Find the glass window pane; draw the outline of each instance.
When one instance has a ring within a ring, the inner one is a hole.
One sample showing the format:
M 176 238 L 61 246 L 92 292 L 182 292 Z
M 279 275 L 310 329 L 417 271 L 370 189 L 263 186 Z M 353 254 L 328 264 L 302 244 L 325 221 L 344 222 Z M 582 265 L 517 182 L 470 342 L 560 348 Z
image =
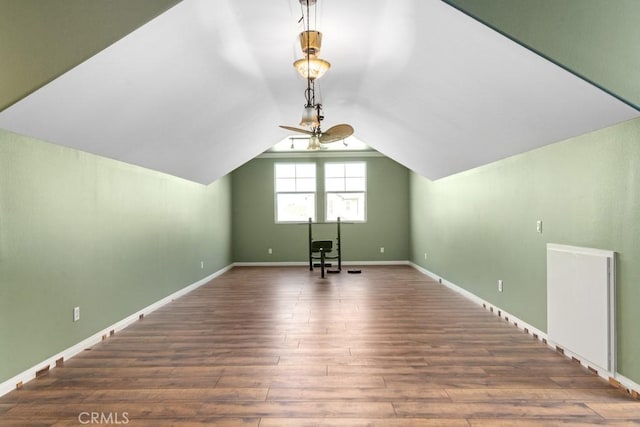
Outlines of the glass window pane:
M 276 178 L 281 178 L 288 177 L 292 178 L 295 177 L 295 164 L 291 163 L 276 163 L 275 168 Z
M 365 178 L 346 178 L 345 183 L 345 190 L 348 191 L 365 191 L 366 189 L 366 182 Z
M 316 167 L 314 163 L 299 163 L 301 164 L 296 164 L 296 176 L 298 177 L 311 178 L 315 178 L 316 173 Z
M 296 191 L 295 186 L 295 179 L 293 178 L 280 178 L 276 179 L 276 192 L 294 192 Z
M 326 204 L 326 221 L 335 221 L 339 217 L 345 221 L 365 221 L 366 217 L 365 193 L 327 193 Z
M 327 178 L 325 181 L 325 191 L 343 191 L 345 190 L 344 185 L 344 179 L 342 178 Z
M 316 188 L 316 183 L 315 178 L 298 178 L 296 181 L 296 191 L 301 192 L 315 192 Z
M 278 194 L 276 199 L 277 205 L 276 209 L 278 222 L 304 222 L 311 218 L 315 221 L 315 194 L 303 193 L 299 193 L 297 194 Z
M 326 163 L 325 166 L 325 177 L 343 177 L 344 175 L 344 164 L 342 163 Z
M 366 177 L 366 167 L 364 162 L 354 162 L 352 163 L 345 163 L 345 172 L 347 177 Z

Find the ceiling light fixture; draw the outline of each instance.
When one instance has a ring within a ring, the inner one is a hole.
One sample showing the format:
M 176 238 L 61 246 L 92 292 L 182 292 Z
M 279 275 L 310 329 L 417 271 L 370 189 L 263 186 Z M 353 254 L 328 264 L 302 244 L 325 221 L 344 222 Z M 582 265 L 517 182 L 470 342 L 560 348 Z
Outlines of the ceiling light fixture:
M 329 63 L 323 60 L 319 60 L 317 57 L 321 47 L 322 35 L 319 31 L 310 29 L 311 13 L 310 6 L 314 6 L 314 16 L 317 16 L 316 9 L 316 0 L 299 0 L 301 5 L 302 13 L 302 22 L 306 29 L 299 35 L 300 45 L 305 57 L 294 62 L 294 66 L 307 81 L 307 87 L 305 91 L 305 104 L 300 125 L 313 131 L 314 135 L 316 129 L 320 128 L 320 122 L 323 118 L 321 114 L 322 105 L 316 102 L 315 95 L 315 80 L 323 75 L 329 69 Z M 312 150 L 316 150 L 320 148 L 320 143 L 312 138 L 310 140 L 308 149 Z M 322 67 L 324 62 L 327 67 Z
M 307 30 L 300 33 L 299 38 L 302 51 L 305 55 L 304 58 L 296 60 L 293 65 L 303 78 L 314 80 L 323 76 L 330 69 L 330 63 L 323 59 L 317 58 L 321 47 L 322 33 L 315 30 L 309 30 L 307 25 Z M 306 0 L 302 0 L 302 2 L 306 2 Z
M 317 79 L 323 76 L 330 68 L 330 63 L 318 57 L 321 47 L 322 33 L 310 27 L 311 11 L 310 6 L 314 6 L 313 13 L 315 23 L 316 9 L 316 0 L 299 0 L 302 11 L 302 16 L 298 22 L 302 22 L 305 30 L 299 34 L 299 39 L 304 58 L 294 61 L 294 68 L 305 78 L 307 85 L 305 92 L 305 104 L 300 124 L 304 129 L 287 126 L 281 126 L 282 128 L 309 135 L 308 150 L 319 150 L 321 145 L 344 139 L 353 134 L 353 127 L 347 124 L 336 125 L 324 132 L 321 129 L 321 121 L 325 118 L 322 114 L 322 104 L 316 100 L 315 84 Z

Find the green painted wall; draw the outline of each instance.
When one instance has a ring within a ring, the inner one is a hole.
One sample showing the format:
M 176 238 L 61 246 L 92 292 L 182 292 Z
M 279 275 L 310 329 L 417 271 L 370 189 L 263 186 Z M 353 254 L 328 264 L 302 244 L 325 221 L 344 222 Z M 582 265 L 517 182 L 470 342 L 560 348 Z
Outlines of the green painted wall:
M 635 0 L 444 0 L 517 41 L 634 105 L 640 107 L 640 79 L 633 77 L 640 74 L 640 56 L 637 49 L 640 44 L 640 26 L 637 21 L 640 16 L 640 1 Z
M 39 0 L 0 0 L 0 56 L 2 63 L 0 70 L 0 111 L 79 64 L 178 3 L 181 0 L 57 0 L 53 1 Z
M 238 262 L 264 262 L 307 261 L 308 230 L 306 225 L 275 224 L 274 163 L 290 161 L 296 162 L 317 161 L 318 221 L 324 221 L 323 178 L 324 162 L 357 161 L 363 160 L 367 162 L 367 223 L 344 224 L 342 228 L 343 261 L 407 260 L 409 231 L 408 224 L 409 193 L 408 188 L 409 173 L 406 168 L 386 157 L 341 158 L 310 157 L 294 159 L 256 158 L 233 172 L 233 220 L 234 260 Z M 332 224 L 314 226 L 314 238 L 335 238 L 336 227 Z M 273 248 L 273 254 L 268 255 L 268 248 Z M 380 254 L 380 247 L 385 247 L 385 252 Z
M 620 374 L 640 383 L 640 312 L 638 306 L 640 296 L 640 120 L 634 120 L 542 148 L 433 182 L 412 173 L 410 178 L 411 208 L 411 260 L 421 266 L 510 312 L 541 330 L 546 331 L 546 243 L 558 243 L 617 251 L 618 367 Z M 536 233 L 536 220 L 543 220 L 543 234 Z M 497 293 L 497 282 L 504 279 L 504 293 Z
M 231 264 L 231 180 L 229 176 L 205 186 L 149 170 L 13 134 L 0 129 L 0 383 L 9 378 L 146 306 Z M 76 323 L 72 323 L 72 308 L 80 305 L 82 318 Z

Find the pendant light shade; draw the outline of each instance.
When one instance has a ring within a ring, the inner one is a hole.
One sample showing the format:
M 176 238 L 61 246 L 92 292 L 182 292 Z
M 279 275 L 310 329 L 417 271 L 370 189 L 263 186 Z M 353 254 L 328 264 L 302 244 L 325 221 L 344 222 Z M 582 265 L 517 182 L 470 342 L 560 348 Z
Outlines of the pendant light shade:
M 300 125 L 310 129 L 320 126 L 320 124 L 316 109 L 311 106 L 304 108 L 302 117 Z
M 308 150 L 318 150 L 321 148 L 320 145 L 320 140 L 318 135 L 312 135 L 309 139 L 309 143 L 307 149 Z
M 304 58 L 296 60 L 293 65 L 299 73 L 304 79 L 309 79 L 313 80 L 321 77 L 328 71 L 330 67 L 330 63 L 328 61 L 318 58 L 314 55 L 309 55 L 308 58 Z

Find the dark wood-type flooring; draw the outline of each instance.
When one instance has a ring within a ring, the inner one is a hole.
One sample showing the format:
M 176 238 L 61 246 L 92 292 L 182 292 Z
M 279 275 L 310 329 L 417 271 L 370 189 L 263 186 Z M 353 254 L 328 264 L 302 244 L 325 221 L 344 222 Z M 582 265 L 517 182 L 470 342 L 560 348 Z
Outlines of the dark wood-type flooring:
M 408 266 L 363 267 L 361 275 L 342 273 L 320 280 L 319 271 L 310 272 L 303 268 L 235 268 L 206 285 L 155 312 L 19 389 L 0 398 L 0 425 L 78 425 L 90 421 L 91 414 L 100 414 L 96 421 L 135 425 L 310 426 L 432 426 L 640 424 L 640 404 L 592 373 L 564 357 L 502 319 L 431 280 Z

